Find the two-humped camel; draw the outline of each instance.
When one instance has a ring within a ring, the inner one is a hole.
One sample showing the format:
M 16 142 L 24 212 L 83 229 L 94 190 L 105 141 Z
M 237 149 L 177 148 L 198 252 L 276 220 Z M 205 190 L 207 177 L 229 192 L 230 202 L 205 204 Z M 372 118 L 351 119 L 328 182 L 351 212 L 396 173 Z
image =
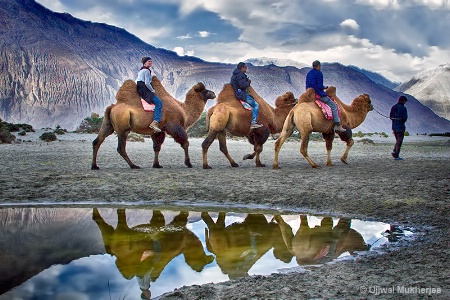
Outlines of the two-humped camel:
M 300 96 L 298 103 L 292 110 L 286 118 L 281 134 L 275 143 L 275 147 L 273 169 L 278 169 L 278 154 L 283 144 L 288 137 L 292 134 L 296 126 L 301 136 L 301 143 L 300 152 L 310 164 L 314 168 L 319 168 L 320 166 L 314 163 L 307 153 L 309 137 L 312 132 L 321 132 L 326 143 L 327 155 L 326 166 L 333 166 L 330 155 L 335 134 L 333 130 L 333 121 L 325 118 L 322 111 L 315 102 L 315 91 L 311 88 Z M 369 95 L 362 94 L 355 98 L 349 106 L 345 104 L 336 96 L 336 87 L 330 86 L 326 91 L 327 95 L 336 100 L 341 112 L 341 124 L 348 130 L 345 132 L 337 132 L 341 139 L 346 142 L 347 146 L 343 155 L 340 160 L 346 164 L 349 151 L 354 143 L 351 130 L 359 125 L 365 120 L 367 113 L 373 109 Z
M 231 157 L 228 152 L 226 144 L 226 129 L 234 136 L 246 136 L 251 144 L 254 145 L 254 153 L 245 155 L 243 159 L 255 159 L 256 167 L 264 167 L 260 160 L 260 154 L 263 149 L 263 145 L 267 140 L 270 134 L 280 133 L 285 119 L 291 109 L 296 102 L 293 93 L 288 92 L 278 97 L 275 102 L 275 108 L 271 107 L 268 103 L 257 94 L 251 86 L 249 89 L 248 94 L 254 97 L 259 106 L 259 112 L 258 121 L 265 126 L 250 131 L 251 115 L 251 111 L 244 108 L 235 96 L 233 88 L 230 84 L 225 84 L 223 90 L 218 94 L 217 104 L 208 110 L 207 119 L 208 135 L 202 144 L 203 164 L 203 169 L 211 169 L 207 161 L 207 155 L 208 149 L 217 137 L 219 143 L 220 151 L 226 156 L 232 167 L 237 167 L 239 166 Z
M 115 131 L 118 137 L 118 146 L 117 151 L 122 156 L 132 169 L 141 168 L 130 161 L 126 151 L 126 142 L 128 134 L 132 131 L 141 134 L 151 134 L 155 156 L 154 157 L 153 168 L 159 168 L 163 167 L 159 163 L 159 153 L 162 145 L 165 139 L 166 133 L 172 136 L 176 142 L 180 144 L 185 154 L 185 158 L 184 162 L 187 167 L 192 167 L 188 151 L 189 144 L 188 137 L 186 130 L 196 122 L 200 117 L 204 109 L 207 100 L 215 98 L 215 92 L 206 89 L 203 83 L 197 83 L 188 91 L 184 102 L 176 101 L 165 89 L 158 78 L 155 75 L 152 79 L 152 85 L 155 90 L 155 94 L 161 99 L 163 104 L 162 117 L 159 126 L 163 132 L 155 133 L 149 126 L 153 119 L 153 112 L 149 112 L 145 111 L 141 103 L 140 97 L 137 91 L 136 84 L 133 80 L 126 80 L 118 92 L 116 96 L 117 103 L 109 106 L 106 109 L 101 127 L 97 137 L 93 142 L 93 156 L 91 169 L 98 170 L 97 161 L 97 154 L 100 147 L 104 140 Z

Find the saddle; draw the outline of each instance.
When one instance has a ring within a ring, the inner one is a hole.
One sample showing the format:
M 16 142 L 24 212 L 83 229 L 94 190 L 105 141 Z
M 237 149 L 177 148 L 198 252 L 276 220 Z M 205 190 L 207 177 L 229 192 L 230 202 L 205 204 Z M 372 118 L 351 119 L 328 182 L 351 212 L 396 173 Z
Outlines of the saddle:
M 243 107 L 248 110 L 252 110 L 252 109 L 251 105 L 246 102 L 242 100 L 239 100 Z
M 333 119 L 332 112 L 331 108 L 326 104 L 320 101 L 320 97 L 317 93 L 315 96 L 315 102 L 321 109 L 326 119 L 331 120 Z M 340 117 L 341 113 L 339 106 L 336 107 L 338 107 L 338 114 Z M 334 99 L 330 97 L 330 98 L 337 106 L 337 103 Z
M 141 97 L 141 102 L 143 107 L 145 111 L 149 111 L 150 112 L 155 110 L 155 106 L 154 104 L 150 104 L 143 99 Z

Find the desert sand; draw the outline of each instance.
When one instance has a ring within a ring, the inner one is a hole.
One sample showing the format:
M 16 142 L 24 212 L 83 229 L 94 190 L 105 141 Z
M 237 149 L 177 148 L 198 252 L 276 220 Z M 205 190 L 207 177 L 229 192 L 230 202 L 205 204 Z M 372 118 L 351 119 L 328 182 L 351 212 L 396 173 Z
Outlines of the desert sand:
M 272 170 L 274 140 L 268 140 L 260 157 L 266 168 L 256 168 L 252 160 L 241 161 L 244 155 L 252 152 L 252 146 L 244 140 L 228 140 L 229 152 L 240 166 L 232 169 L 219 149 L 217 140 L 210 148 L 208 157 L 211 170 L 203 170 L 201 159 L 201 139 L 190 139 L 191 170 L 183 165 L 183 150 L 169 136 L 162 147 L 160 162 L 164 169 L 152 169 L 153 153 L 151 140 L 146 138 L 144 142 L 129 142 L 126 147 L 131 160 L 142 168 L 132 171 L 116 151 L 117 138 L 112 134 L 100 148 L 98 159 L 99 171 L 90 170 L 93 135 L 70 133 L 58 136 L 58 141 L 47 143 L 39 140 L 40 131 L 20 137 L 22 142 L 0 145 L 0 155 L 2 159 L 0 178 L 0 200 L 3 206 L 39 204 L 79 204 L 88 205 L 124 203 L 184 205 L 202 207 L 257 207 L 302 213 L 311 213 L 378 221 L 414 228 L 414 238 L 390 245 L 379 251 L 350 260 L 327 264 L 307 272 L 246 277 L 217 284 L 183 287 L 160 297 L 160 299 L 305 299 L 406 299 L 427 298 L 450 299 L 450 229 L 450 139 L 444 137 L 406 136 L 401 155 L 404 161 L 394 161 L 390 155 L 393 145 L 393 138 L 369 137 L 375 143 L 356 142 L 350 153 L 347 166 L 339 161 L 346 145 L 336 139 L 332 153 L 333 167 L 325 167 L 326 152 L 323 141 L 314 141 L 309 143 L 309 154 L 322 168 L 313 170 L 299 152 L 300 141 L 290 141 L 284 144 L 279 155 L 280 170 Z

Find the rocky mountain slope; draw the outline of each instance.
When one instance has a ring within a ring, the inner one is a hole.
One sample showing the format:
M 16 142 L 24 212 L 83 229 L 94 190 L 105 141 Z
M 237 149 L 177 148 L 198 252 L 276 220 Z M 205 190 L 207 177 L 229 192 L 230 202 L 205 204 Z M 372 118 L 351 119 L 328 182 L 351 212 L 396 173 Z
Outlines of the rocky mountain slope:
M 444 64 L 435 69 L 418 74 L 408 81 L 398 86 L 395 90 L 408 94 L 413 96 L 436 113 L 438 115 L 449 120 L 450 120 L 450 64 Z
M 125 79 L 134 79 L 140 67 L 140 58 L 148 54 L 154 59 L 153 70 L 171 95 L 183 102 L 187 90 L 200 80 L 206 87 L 218 93 L 229 80 L 235 65 L 206 62 L 194 57 L 180 57 L 174 52 L 153 47 L 122 29 L 104 24 L 94 23 L 77 19 L 68 14 L 55 13 L 31 0 L 0 0 L 0 53 L 2 58 L 0 62 L 0 118 L 11 123 L 28 123 L 36 128 L 60 126 L 72 131 L 93 112 L 103 115 L 105 107 L 115 102 L 115 94 Z M 364 123 L 356 129 L 365 132 L 390 132 L 390 120 L 380 114 L 387 114 L 390 108 L 397 100 L 400 93 L 375 82 L 358 70 L 336 63 L 330 64 L 322 63 L 326 85 L 337 86 L 338 96 L 348 104 L 359 94 L 368 93 L 371 97 L 375 108 L 382 113 L 371 112 Z M 278 95 L 291 91 L 297 96 L 304 92 L 304 79 L 309 67 L 301 68 L 293 66 L 280 67 L 273 65 L 250 66 L 248 74 L 256 91 L 272 105 Z M 410 119 L 407 124 L 410 133 L 439 132 L 450 131 L 450 121 L 441 118 L 411 96 L 408 105 Z

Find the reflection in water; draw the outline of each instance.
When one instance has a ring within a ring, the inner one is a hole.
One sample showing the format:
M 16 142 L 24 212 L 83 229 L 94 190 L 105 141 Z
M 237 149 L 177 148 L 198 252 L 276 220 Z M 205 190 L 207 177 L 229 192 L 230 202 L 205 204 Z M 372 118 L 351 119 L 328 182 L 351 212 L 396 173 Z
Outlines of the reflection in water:
M 348 251 L 351 255 L 356 251 L 365 251 L 370 249 L 370 245 L 365 243 L 363 237 L 355 230 L 350 228 L 351 224 L 351 219 L 340 218 L 337 224 L 334 228 L 332 217 L 324 217 L 319 226 L 309 227 L 307 216 L 303 215 L 300 216 L 300 226 L 295 235 L 293 234 L 292 229 L 283 219 L 280 215 L 273 216 L 280 228 L 283 239 L 288 249 L 296 258 L 298 265 L 324 263 L 328 262 L 338 257 L 343 253 Z
M 127 224 L 125 209 L 117 209 L 118 222 L 116 229 L 104 221 L 97 209 L 93 209 L 93 219 L 97 224 L 101 232 L 105 247 L 107 253 L 116 256 L 116 266 L 125 279 L 131 279 L 135 276 L 142 292 L 141 299 L 151 299 L 150 287 L 150 283 L 156 281 L 159 277 L 161 273 L 170 261 L 180 254 L 184 255 L 185 262 L 194 270 L 198 272 L 202 271 L 205 266 L 213 261 L 215 257 L 206 254 L 200 241 L 196 235 L 186 228 L 188 220 L 188 212 L 181 212 L 174 218 L 172 222 L 166 225 L 164 215 L 158 210 L 154 210 L 151 220 L 147 223 L 138 225 L 130 228 Z
M 220 281 L 255 274 L 266 275 L 284 268 L 326 263 L 344 255 L 356 255 L 357 251 L 370 250 L 369 244 L 383 244 L 396 232 L 396 239 L 402 234 L 401 229 L 387 224 L 346 219 L 300 215 L 273 215 L 257 213 L 242 214 L 219 212 L 178 212 L 140 209 L 38 208 L 20 208 L 16 209 L 0 209 L 1 224 L 0 231 L 0 255 L 1 285 L 0 299 L 44 299 L 60 297 L 128 299 L 149 299 L 180 286 Z M 45 264 L 40 264 L 41 258 L 32 256 L 42 248 L 48 253 Z M 18 268 L 13 263 L 18 261 L 27 261 Z M 388 238 L 383 237 L 383 233 L 389 233 Z M 66 247 L 70 240 L 70 252 Z M 66 233 L 62 228 L 71 228 Z M 29 244 L 31 236 L 34 242 Z

